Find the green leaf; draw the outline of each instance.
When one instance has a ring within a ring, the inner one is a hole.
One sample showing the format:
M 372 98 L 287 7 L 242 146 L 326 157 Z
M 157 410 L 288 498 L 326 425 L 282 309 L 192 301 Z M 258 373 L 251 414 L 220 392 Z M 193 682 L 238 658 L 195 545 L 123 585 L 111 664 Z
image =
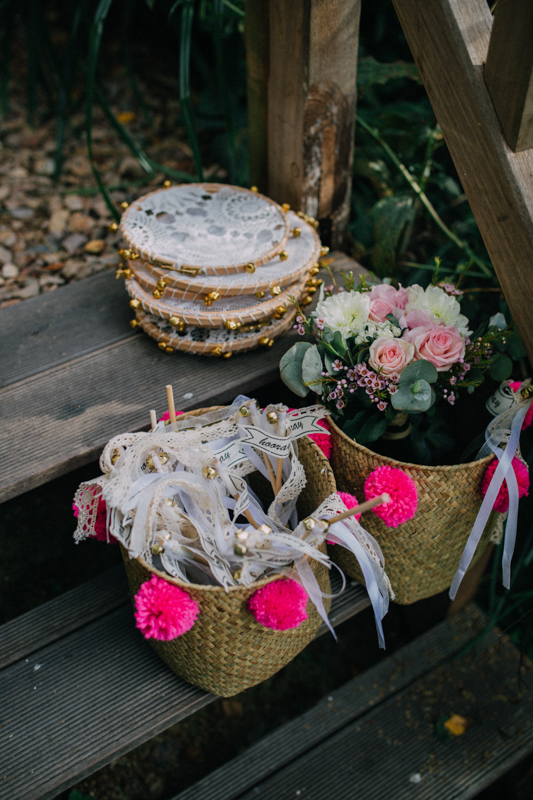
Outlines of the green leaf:
M 379 412 L 372 414 L 362 426 L 359 432 L 357 440 L 359 444 L 364 444 L 375 441 L 381 437 L 386 430 L 388 425 L 387 419 L 385 418 L 384 414 Z
M 438 372 L 434 365 L 429 361 L 421 359 L 410 363 L 403 371 L 401 374 L 399 384 L 410 384 L 421 379 L 430 383 L 435 383 L 438 378 Z
M 333 367 L 333 363 L 339 359 L 333 358 L 329 351 L 324 351 L 324 358 L 326 369 L 330 374 L 338 374 L 339 370 L 335 370 Z
M 302 379 L 303 383 L 318 394 L 322 396 L 323 390 L 322 377 L 321 373 L 324 371 L 324 366 L 316 345 L 312 345 L 305 353 L 302 362 Z
M 386 315 L 386 319 L 390 321 L 394 326 L 399 327 L 400 327 L 399 321 L 398 320 L 394 314 L 390 313 Z
M 360 429 L 370 416 L 367 410 L 361 410 L 352 418 L 346 421 L 343 426 L 342 429 L 345 434 L 354 440 L 358 440 Z
M 397 392 L 391 396 L 391 404 L 396 410 L 405 411 L 412 413 L 428 411 L 435 399 L 435 395 L 429 383 L 425 379 L 420 379 L 411 384 L 404 383 L 399 385 Z
M 399 245 L 403 234 L 413 224 L 416 213 L 415 198 L 410 194 L 401 193 L 386 197 L 378 201 L 372 209 L 371 216 L 374 223 L 374 238 L 375 242 L 372 255 L 372 262 L 373 268 L 377 275 L 381 277 L 394 273 L 396 265 L 396 257 L 397 251 L 402 249 Z
M 466 380 L 470 383 L 482 383 L 484 380 L 484 375 L 482 370 L 478 368 L 475 368 L 470 370 L 467 374 Z
M 490 369 L 490 377 L 497 381 L 502 381 L 507 379 L 511 376 L 513 366 L 512 361 L 508 356 L 498 353 L 492 362 Z
M 302 364 L 305 354 L 313 345 L 308 342 L 298 342 L 285 353 L 280 362 L 280 374 L 283 381 L 295 394 L 301 397 L 305 397 L 309 392 L 309 387 L 305 386 L 302 379 Z
M 386 84 L 389 80 L 407 78 L 415 81 L 421 83 L 420 75 L 414 63 L 400 61 L 396 61 L 392 63 L 380 63 L 371 56 L 360 57 L 358 62 L 357 73 L 358 88 L 368 87 L 378 84 Z
M 509 353 L 512 359 L 516 361 L 522 360 L 526 358 L 526 352 L 522 342 L 517 332 L 510 335 L 510 340 Z

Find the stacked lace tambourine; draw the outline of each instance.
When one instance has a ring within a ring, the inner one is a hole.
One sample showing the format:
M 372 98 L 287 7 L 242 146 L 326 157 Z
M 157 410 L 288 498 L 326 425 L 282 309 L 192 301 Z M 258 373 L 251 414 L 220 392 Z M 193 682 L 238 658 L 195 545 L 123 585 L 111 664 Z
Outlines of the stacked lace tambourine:
M 164 188 L 140 198 L 125 210 L 119 227 L 128 248 L 120 251 L 125 263 L 116 274 L 124 276 L 136 317 L 131 323 L 134 328 L 140 327 L 158 342 L 160 348 L 170 354 L 176 350 L 224 357 L 259 346 L 271 346 L 275 339 L 290 328 L 297 313 L 295 303 L 305 306 L 321 281 L 314 277 L 318 271 L 318 259 L 328 248 L 322 248 L 315 228 L 316 222 L 302 214 L 296 214 L 254 191 L 220 184 L 191 184 Z
M 182 677 L 208 691 L 229 696 L 263 680 L 281 668 L 312 640 L 323 620 L 331 628 L 327 615 L 331 596 L 329 573 L 332 564 L 326 550 L 326 539 L 352 551 L 364 571 L 376 617 L 380 641 L 383 645 L 381 621 L 387 609 L 390 587 L 379 548 L 353 515 L 339 522 L 336 517 L 346 515 L 346 506 L 337 493 L 332 471 L 318 447 L 305 434 L 311 430 L 325 432 L 317 423 L 324 411 L 320 406 L 289 412 L 285 406 L 269 406 L 262 412 L 250 398 L 240 397 L 227 408 L 205 409 L 178 417 L 174 423 L 159 422 L 148 432 L 122 434 L 108 442 L 100 459 L 101 477 L 81 485 L 74 500 L 78 513 L 77 541 L 98 533 L 98 520 L 105 516 L 105 536 L 120 542 L 136 611 L 137 626 L 165 662 Z

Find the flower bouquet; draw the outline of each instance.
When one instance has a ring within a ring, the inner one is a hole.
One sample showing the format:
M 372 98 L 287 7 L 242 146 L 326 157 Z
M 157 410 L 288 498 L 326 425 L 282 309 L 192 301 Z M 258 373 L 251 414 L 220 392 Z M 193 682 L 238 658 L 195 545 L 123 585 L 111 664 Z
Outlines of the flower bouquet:
M 369 494 L 368 475 L 381 467 L 381 490 L 405 497 L 405 514 L 392 518 L 383 505 L 365 525 L 383 549 L 390 579 L 398 601 L 405 604 L 436 593 L 450 586 L 469 533 L 481 508 L 484 477 L 494 457 L 501 458 L 500 444 L 509 438 L 511 417 L 507 417 L 484 456 L 464 463 L 462 456 L 471 439 L 476 419 L 483 433 L 483 415 L 491 419 L 483 404 L 470 397 L 485 381 L 504 382 L 487 406 L 494 415 L 504 407 L 496 395 L 504 393 L 516 412 L 529 403 L 527 386 L 515 393 L 508 387 L 514 361 L 525 355 L 518 335 L 499 312 L 481 324 L 474 333 L 461 309 L 461 291 L 451 284 L 403 287 L 384 284 L 369 287 L 364 279 L 355 287 L 351 273 L 339 291 L 322 287 L 317 308 L 307 316 L 299 308 L 295 328 L 309 339 L 296 343 L 280 360 L 281 379 L 300 397 L 314 390 L 331 414 L 329 423 L 332 433 L 331 461 L 339 489 L 362 497 Z M 386 475 L 392 467 L 412 477 L 418 489 L 418 503 L 409 503 L 405 488 L 396 479 L 396 472 Z M 478 539 L 477 558 L 489 540 L 499 514 L 491 514 Z M 336 559 L 351 576 L 361 578 L 357 568 L 343 552 Z M 473 456 L 482 442 L 467 448 Z M 522 476 L 519 492 L 528 491 Z

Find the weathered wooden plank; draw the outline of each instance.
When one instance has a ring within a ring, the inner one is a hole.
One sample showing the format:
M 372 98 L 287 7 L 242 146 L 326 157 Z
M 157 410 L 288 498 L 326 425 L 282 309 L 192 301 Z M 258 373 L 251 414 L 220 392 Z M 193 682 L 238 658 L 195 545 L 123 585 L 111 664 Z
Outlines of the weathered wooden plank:
M 3 769 L 0 784 L 0 800 L 49 800 L 110 761 L 127 752 L 217 698 L 179 679 L 158 658 L 134 626 L 132 609 L 128 605 L 87 624 L 83 617 L 78 617 L 78 629 L 2 671 L 0 683 L 0 763 Z M 341 598 L 334 599 L 331 617 L 334 626 L 368 605 L 366 591 L 358 584 L 350 586 Z M 40 613 L 44 619 L 51 604 L 47 603 L 19 619 L 32 615 L 32 627 Z M 64 615 L 70 616 L 66 607 L 70 593 L 62 596 Z M 340 578 L 333 574 L 333 591 L 340 589 Z M 323 625 L 317 636 L 327 631 Z
M 268 156 L 267 131 L 267 91 L 269 72 L 269 0 L 245 0 L 245 30 L 247 82 L 249 157 L 250 171 L 250 184 L 258 187 L 260 192 L 267 194 L 268 184 L 267 160 Z
M 129 307 L 123 280 L 117 281 L 113 272 L 108 271 L 51 292 L 4 309 L 0 312 L 0 340 L 2 344 L 2 355 L 0 361 L 0 387 L 10 384 L 36 374 L 107 345 L 129 338 L 134 335 L 127 322 L 135 316 Z
M 484 619 L 472 606 L 453 618 L 438 625 L 394 654 L 324 698 L 311 710 L 280 727 L 243 753 L 177 796 L 172 800 L 235 800 L 254 787 L 257 796 L 262 796 L 264 782 L 293 761 L 308 752 L 319 758 L 319 766 L 326 775 L 332 778 L 330 764 L 317 753 L 319 744 L 361 717 L 427 674 L 459 651 L 483 624 Z M 337 796 L 332 790 L 308 795 L 318 800 Z M 373 759 L 372 752 L 359 742 L 363 757 Z M 392 796 L 385 791 L 381 797 Z M 289 796 L 296 797 L 294 788 Z M 399 787 L 394 786 L 394 798 Z M 386 758 L 387 754 L 381 754 L 379 758 Z
M 510 148 L 516 152 L 533 148 L 533 4 L 522 0 L 498 0 L 494 12 L 494 19 L 485 69 L 485 79 L 507 142 Z
M 356 98 L 356 72 L 360 0 L 295 0 L 289 4 L 280 0 L 270 0 L 270 56 L 268 90 L 268 193 L 274 198 L 321 220 L 323 230 L 330 229 L 333 247 L 340 247 L 345 235 L 349 212 Z M 290 52 L 290 70 L 285 54 Z
M 392 0 L 449 148 L 460 178 L 530 359 L 533 360 L 533 326 L 530 321 L 533 304 L 533 282 L 530 277 L 533 261 L 533 150 L 514 154 L 505 141 L 483 75 L 483 65 L 487 58 L 492 20 L 486 0 L 425 0 L 424 4 L 416 0 Z
M 124 568 L 120 565 L 72 590 L 71 590 L 4 624 L 0 630 L 0 670 L 12 664 L 87 624 L 121 607 L 129 602 L 128 587 Z

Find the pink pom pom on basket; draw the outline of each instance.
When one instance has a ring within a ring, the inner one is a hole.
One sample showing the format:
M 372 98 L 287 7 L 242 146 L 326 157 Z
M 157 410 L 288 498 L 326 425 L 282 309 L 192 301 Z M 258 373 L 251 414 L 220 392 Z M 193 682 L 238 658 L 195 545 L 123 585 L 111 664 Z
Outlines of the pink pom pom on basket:
M 277 630 L 285 630 L 297 628 L 307 618 L 306 607 L 308 599 L 307 593 L 299 583 L 290 579 L 281 579 L 270 583 L 256 591 L 248 600 L 249 609 L 259 623 L 266 627 Z
M 366 500 L 370 500 L 379 495 L 385 493 L 390 495 L 390 501 L 372 509 L 373 513 L 381 519 L 387 526 L 395 528 L 414 517 L 417 509 L 418 499 L 416 485 L 413 479 L 399 468 L 383 465 L 371 472 L 365 482 L 364 488 Z
M 527 496 L 530 484 L 529 472 L 527 467 L 519 458 L 514 457 L 512 461 L 512 466 L 517 480 L 518 486 L 519 497 Z M 509 496 L 506 482 L 504 479 L 497 496 L 493 508 L 497 512 L 503 513 L 509 510 Z M 498 459 L 494 458 L 487 467 L 483 477 L 480 490 L 483 497 L 485 496 L 493 476 L 498 466 Z
M 154 575 L 150 580 L 143 583 L 134 598 L 136 610 L 135 617 L 137 626 L 147 639 L 152 638 L 164 641 L 168 641 L 176 638 L 191 629 L 194 624 L 199 613 L 198 604 L 181 588 Z

